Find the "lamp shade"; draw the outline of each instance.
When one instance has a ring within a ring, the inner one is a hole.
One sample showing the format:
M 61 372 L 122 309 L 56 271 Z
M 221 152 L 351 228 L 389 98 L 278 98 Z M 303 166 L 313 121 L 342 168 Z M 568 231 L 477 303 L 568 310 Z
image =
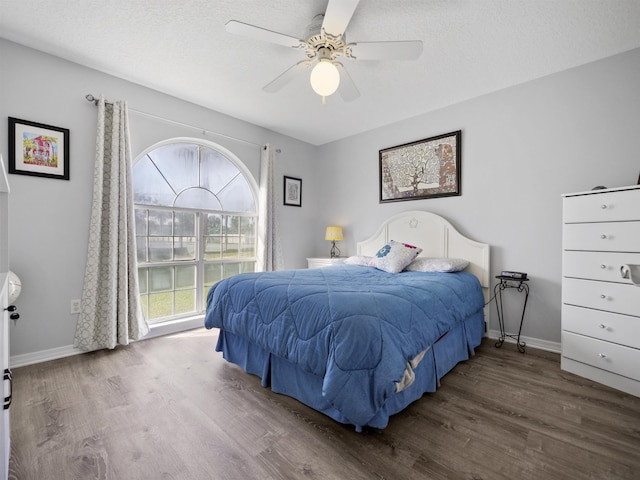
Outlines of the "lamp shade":
M 340 81 L 340 76 L 337 68 L 329 59 L 321 59 L 318 63 L 312 70 L 310 77 L 310 82 L 313 90 L 319 95 L 325 97 L 334 93 L 338 88 Z
M 338 226 L 329 226 L 326 228 L 325 239 L 325 240 L 332 241 L 338 241 L 343 240 L 343 235 L 342 228 Z

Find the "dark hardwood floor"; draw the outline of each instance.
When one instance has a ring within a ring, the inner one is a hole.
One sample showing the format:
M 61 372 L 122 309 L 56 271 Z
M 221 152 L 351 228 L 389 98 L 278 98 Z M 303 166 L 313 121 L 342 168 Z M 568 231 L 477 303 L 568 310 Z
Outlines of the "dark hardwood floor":
M 487 339 L 471 360 L 460 364 L 443 379 L 441 388 L 435 394 L 428 394 L 392 419 L 387 429 L 356 433 L 352 427 L 339 424 L 292 399 L 262 388 L 258 379 L 225 362 L 214 350 L 216 335 L 213 331 L 198 330 L 136 343 L 113 351 L 101 351 L 14 369 L 10 478 L 23 480 L 162 479 L 393 479 L 640 479 L 640 399 L 561 371 L 557 354 L 528 348 L 525 355 L 518 353 L 512 343 L 498 349 Z

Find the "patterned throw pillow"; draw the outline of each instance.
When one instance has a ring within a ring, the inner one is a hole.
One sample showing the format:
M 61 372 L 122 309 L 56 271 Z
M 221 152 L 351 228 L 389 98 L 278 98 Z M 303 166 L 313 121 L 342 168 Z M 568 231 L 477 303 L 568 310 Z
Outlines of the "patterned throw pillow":
M 411 245 L 398 242 L 391 240 L 387 245 L 383 246 L 371 260 L 369 266 L 391 273 L 399 273 L 406 267 L 422 252 L 422 248 Z
M 405 271 L 434 272 L 455 272 L 464 270 L 469 264 L 468 260 L 457 258 L 428 258 L 424 257 L 415 259 L 413 262 L 406 267 Z

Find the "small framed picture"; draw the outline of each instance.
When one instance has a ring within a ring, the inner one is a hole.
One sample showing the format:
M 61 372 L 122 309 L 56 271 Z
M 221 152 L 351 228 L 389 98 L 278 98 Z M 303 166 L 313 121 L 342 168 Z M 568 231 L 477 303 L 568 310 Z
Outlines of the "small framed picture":
M 69 180 L 69 129 L 57 127 L 9 117 L 9 149 L 8 172 L 12 174 L 18 174 L 45 177 L 65 180 Z
M 302 181 L 301 179 L 285 176 L 284 177 L 284 205 L 294 206 L 301 207 L 301 195 Z

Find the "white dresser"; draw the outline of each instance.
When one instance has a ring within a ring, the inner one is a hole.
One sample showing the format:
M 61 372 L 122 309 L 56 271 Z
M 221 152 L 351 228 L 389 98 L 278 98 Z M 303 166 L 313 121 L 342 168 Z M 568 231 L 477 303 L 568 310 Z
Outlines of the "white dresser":
M 636 396 L 640 396 L 640 286 L 635 286 L 631 278 L 624 278 L 624 265 L 640 265 L 640 186 L 591 191 L 563 195 L 562 344 L 561 368 Z
M 8 308 L 9 304 L 8 295 L 9 286 L 8 225 L 8 202 L 9 186 L 2 156 L 0 154 L 0 309 L 0 367 L 3 377 L 3 405 L 0 411 L 0 479 L 7 479 L 10 454 L 10 419 L 9 408 L 11 401 L 11 374 L 9 368 L 9 313 Z

